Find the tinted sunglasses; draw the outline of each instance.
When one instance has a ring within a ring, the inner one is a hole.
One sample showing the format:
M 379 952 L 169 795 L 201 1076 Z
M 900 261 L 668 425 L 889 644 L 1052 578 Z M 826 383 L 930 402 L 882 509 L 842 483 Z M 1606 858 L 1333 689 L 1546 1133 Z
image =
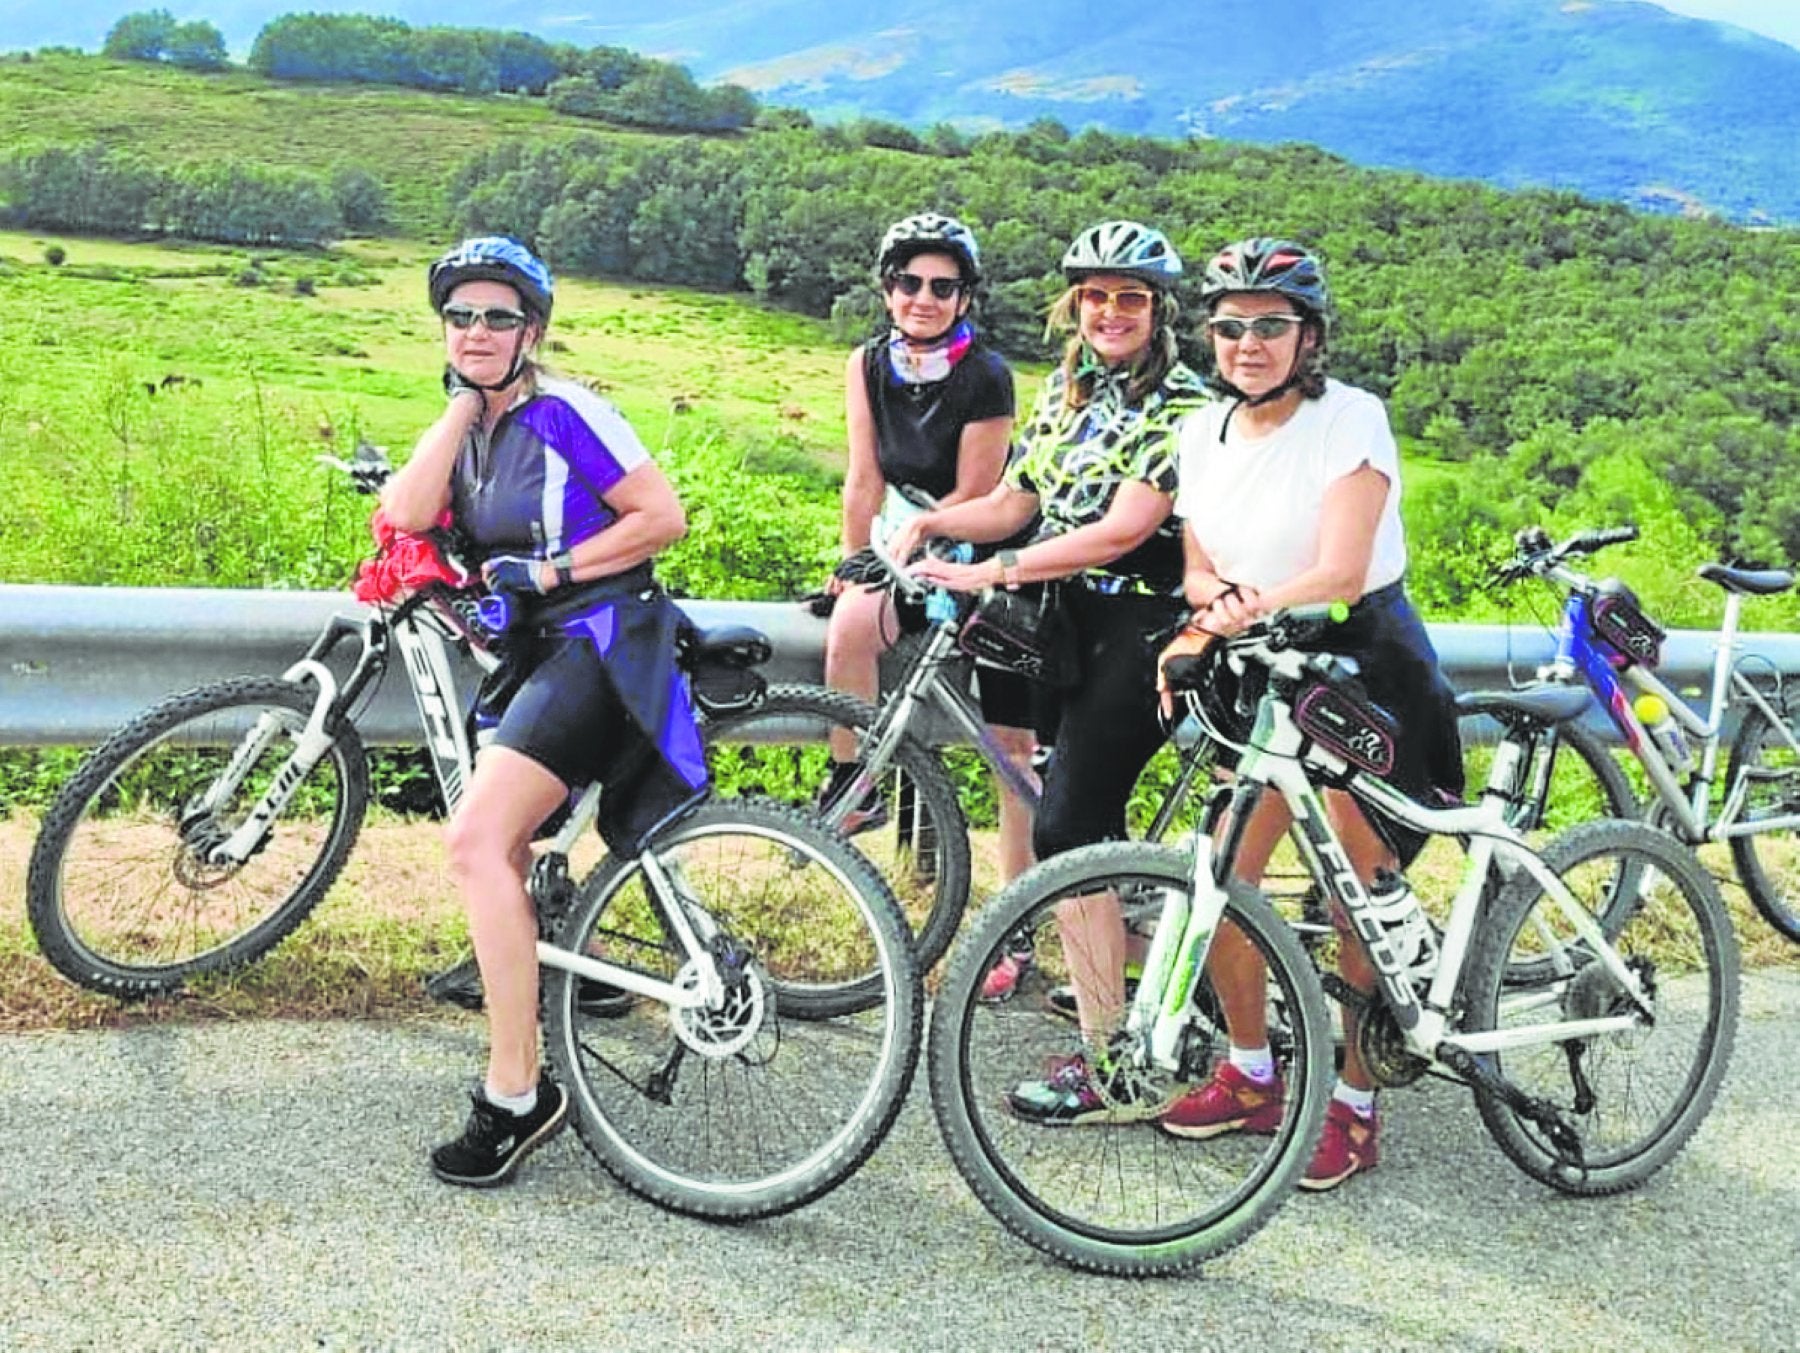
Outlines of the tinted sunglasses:
M 441 313 L 443 320 L 452 328 L 459 330 L 471 329 L 480 321 L 492 332 L 505 332 L 517 329 L 526 323 L 528 317 L 519 310 L 502 307 L 481 308 L 458 303 L 445 306 Z
M 1298 325 L 1304 322 L 1303 317 L 1290 314 L 1271 314 L 1248 319 L 1233 317 L 1210 318 L 1207 325 L 1214 335 L 1230 341 L 1241 340 L 1247 333 L 1266 343 L 1282 338 L 1290 325 Z
M 928 279 L 920 275 L 907 272 L 900 272 L 888 276 L 883 283 L 889 292 L 897 290 L 906 297 L 916 297 L 928 283 L 931 294 L 937 300 L 944 301 L 952 299 L 964 289 L 965 284 L 960 278 L 934 277 Z
M 1092 285 L 1085 285 L 1078 288 L 1078 296 L 1081 303 L 1095 309 L 1100 309 L 1110 304 L 1119 313 L 1125 315 L 1139 315 L 1149 312 L 1156 296 L 1149 290 L 1138 288 L 1127 288 L 1114 291 Z

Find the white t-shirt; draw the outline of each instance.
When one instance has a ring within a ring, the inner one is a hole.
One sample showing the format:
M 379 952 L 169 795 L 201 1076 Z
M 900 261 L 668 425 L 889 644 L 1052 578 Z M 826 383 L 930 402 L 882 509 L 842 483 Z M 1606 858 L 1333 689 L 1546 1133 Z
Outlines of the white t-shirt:
M 1176 513 L 1185 519 L 1219 576 L 1263 590 L 1275 587 L 1316 564 L 1323 499 L 1330 486 L 1367 463 L 1383 474 L 1390 486 L 1378 525 L 1364 594 L 1402 578 L 1407 559 L 1399 508 L 1401 494 L 1398 451 L 1381 400 L 1369 393 L 1329 379 L 1323 397 L 1304 400 L 1289 422 L 1264 437 L 1246 436 L 1241 416 L 1232 418 L 1222 445 L 1219 430 L 1234 402 L 1222 401 L 1205 406 L 1184 421 L 1179 438 Z

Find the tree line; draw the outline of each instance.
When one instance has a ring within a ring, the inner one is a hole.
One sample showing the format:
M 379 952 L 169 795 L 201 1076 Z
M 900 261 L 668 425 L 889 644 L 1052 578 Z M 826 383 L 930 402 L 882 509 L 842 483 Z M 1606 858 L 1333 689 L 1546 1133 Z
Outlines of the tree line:
M 112 234 L 157 234 L 246 245 L 321 245 L 336 239 L 347 229 L 377 229 L 385 215 L 385 192 L 374 177 L 361 167 L 344 166 L 333 176 L 239 160 L 166 166 L 96 141 L 69 147 L 22 147 L 0 157 L 0 197 L 6 219 L 23 226 Z
M 287 80 L 367 83 L 473 95 L 508 94 L 541 97 L 560 114 L 624 125 L 703 132 L 726 132 L 745 128 L 757 118 L 761 106 L 750 92 L 737 86 L 701 87 L 684 67 L 606 45 L 585 50 L 570 44 L 554 44 L 524 32 L 442 26 L 414 27 L 400 20 L 365 15 L 300 13 L 277 17 L 260 29 L 247 59 L 248 68 L 267 77 Z M 218 29 L 202 21 L 179 25 L 166 9 L 125 14 L 108 33 L 102 53 L 112 58 L 163 62 L 198 69 L 220 69 L 228 63 Z
M 1511 192 L 1401 173 L 1365 171 L 1309 146 L 1257 148 L 1216 141 L 1179 142 L 1038 124 L 1022 133 L 975 136 L 955 155 L 871 148 L 852 128 L 798 126 L 727 141 L 688 137 L 647 142 L 597 138 L 508 143 L 472 157 L 448 188 L 455 231 L 505 230 L 533 243 L 557 266 L 574 272 L 751 292 L 768 302 L 837 318 L 846 340 L 862 336 L 881 314 L 872 281 L 873 251 L 887 223 L 914 210 L 955 212 L 979 232 L 986 274 L 979 312 L 987 334 L 1012 356 L 1044 359 L 1043 312 L 1062 286 L 1056 264 L 1076 230 L 1107 217 L 1134 216 L 1167 230 L 1188 262 L 1180 324 L 1189 358 L 1204 365 L 1196 281 L 1208 255 L 1229 240 L 1256 232 L 1299 238 L 1323 255 L 1339 304 L 1330 342 L 1332 371 L 1383 396 L 1409 449 L 1448 462 L 1482 462 L 1443 525 L 1446 549 L 1573 492 L 1597 463 L 1627 461 L 1680 495 L 1686 517 L 1718 552 L 1753 559 L 1800 558 L 1800 328 L 1789 299 L 1800 287 L 1800 235 L 1641 214 L 1560 191 Z M 1446 607 L 1463 604 L 1474 570 L 1447 582 Z

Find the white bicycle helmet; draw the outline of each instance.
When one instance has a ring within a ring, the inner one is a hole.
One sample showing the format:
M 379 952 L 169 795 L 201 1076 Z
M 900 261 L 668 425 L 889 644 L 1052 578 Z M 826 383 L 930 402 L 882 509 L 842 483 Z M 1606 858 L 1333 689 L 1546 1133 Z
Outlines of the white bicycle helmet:
M 979 251 L 975 237 L 968 227 L 954 217 L 934 212 L 927 212 L 909 216 L 891 225 L 883 236 L 878 253 L 877 270 L 884 275 L 920 253 L 944 251 L 956 259 L 964 282 L 972 285 L 981 279 Z
M 1069 281 L 1078 282 L 1095 273 L 1113 273 L 1138 278 L 1161 290 L 1172 286 L 1183 270 L 1181 259 L 1168 238 L 1157 229 L 1129 220 L 1112 220 L 1090 227 L 1076 236 L 1063 256 L 1061 269 Z

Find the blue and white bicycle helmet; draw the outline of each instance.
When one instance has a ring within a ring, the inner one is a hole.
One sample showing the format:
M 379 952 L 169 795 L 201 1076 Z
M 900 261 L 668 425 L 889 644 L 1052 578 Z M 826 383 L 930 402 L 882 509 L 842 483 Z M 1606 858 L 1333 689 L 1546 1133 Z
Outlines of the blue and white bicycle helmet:
M 1171 287 L 1183 271 L 1182 261 L 1169 239 L 1159 230 L 1131 220 L 1112 220 L 1090 227 L 1076 236 L 1062 258 L 1061 269 L 1070 282 L 1079 282 L 1094 274 L 1107 273 L 1129 276 L 1147 282 L 1159 291 Z
M 877 271 L 884 276 L 919 254 L 929 252 L 946 252 L 956 260 L 964 283 L 977 284 L 981 275 L 978 245 L 972 231 L 958 219 L 935 211 L 908 216 L 890 226 L 883 236 L 878 253 Z
M 549 268 L 524 245 L 509 236 L 489 235 L 468 238 L 431 264 L 428 276 L 429 299 L 434 312 L 441 313 L 455 287 L 469 281 L 488 280 L 506 283 L 518 291 L 523 307 L 542 324 L 549 322 L 555 285 Z

